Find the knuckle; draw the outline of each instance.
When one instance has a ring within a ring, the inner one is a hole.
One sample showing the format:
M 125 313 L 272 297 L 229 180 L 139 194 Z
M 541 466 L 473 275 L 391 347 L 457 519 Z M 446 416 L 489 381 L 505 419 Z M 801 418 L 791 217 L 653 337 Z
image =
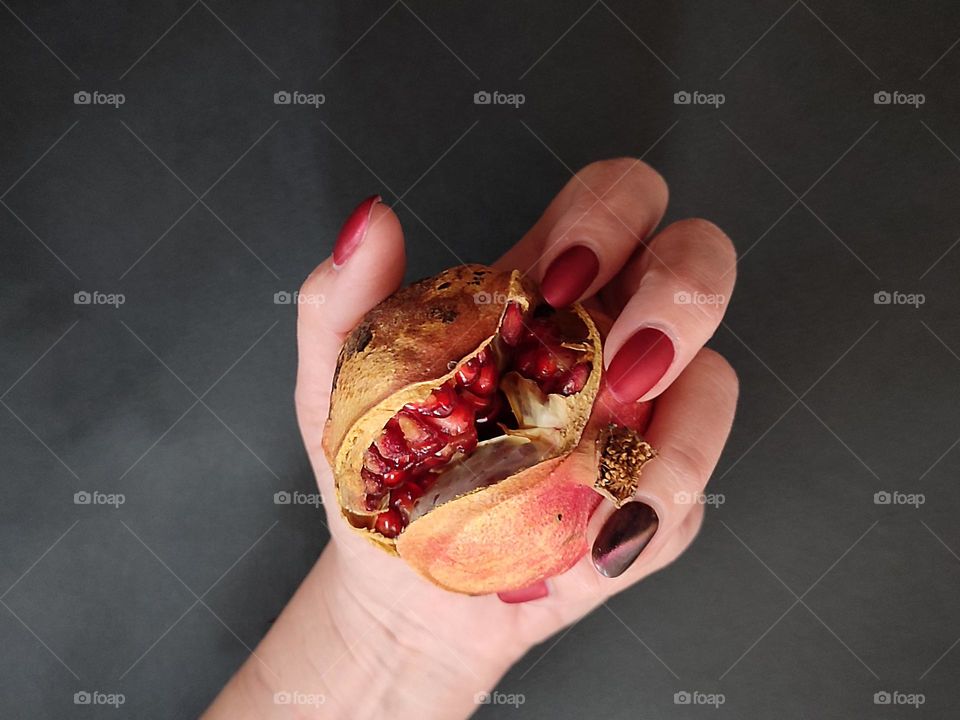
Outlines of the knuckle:
M 729 399 L 735 406 L 739 393 L 739 380 L 735 369 L 723 355 L 709 348 L 704 348 L 698 353 L 697 361 L 702 364 L 714 383 Z

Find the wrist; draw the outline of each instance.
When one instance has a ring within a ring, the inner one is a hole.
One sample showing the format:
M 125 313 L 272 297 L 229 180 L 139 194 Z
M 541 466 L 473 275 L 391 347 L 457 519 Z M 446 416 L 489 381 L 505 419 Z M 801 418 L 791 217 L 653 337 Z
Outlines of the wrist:
M 394 597 L 391 604 L 372 604 L 364 594 L 356 592 L 345 560 L 334 542 L 329 544 L 273 627 L 212 707 L 209 718 L 366 717 L 464 718 L 476 710 L 476 695 L 492 688 L 503 673 L 522 655 L 523 648 L 484 647 L 482 643 L 446 640 L 418 619 L 397 610 Z

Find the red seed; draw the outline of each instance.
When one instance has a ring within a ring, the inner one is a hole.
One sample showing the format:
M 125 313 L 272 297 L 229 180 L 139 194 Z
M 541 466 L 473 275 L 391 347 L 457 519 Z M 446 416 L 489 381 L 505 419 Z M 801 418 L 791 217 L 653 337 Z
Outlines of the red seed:
M 424 493 L 423 488 L 413 482 L 409 482 L 391 493 L 391 506 L 400 511 L 404 518 L 408 519 L 413 508 L 415 501 Z
M 591 365 L 586 362 L 581 362 L 575 366 L 568 373 L 560 389 L 560 393 L 568 396 L 580 392 L 585 385 L 591 370 Z
M 408 403 L 404 408 L 417 411 L 422 414 L 437 417 L 446 417 L 452 412 L 456 401 L 456 393 L 452 385 L 448 384 L 442 386 L 432 391 L 431 395 L 424 401 L 420 404 Z
M 410 478 L 411 471 L 407 469 L 399 469 L 387 472 L 383 474 L 383 483 L 386 487 L 391 488 L 397 487 Z
M 459 384 L 464 386 L 468 386 L 473 383 L 480 369 L 480 364 L 476 358 L 473 358 L 462 365 L 457 371 L 455 376 Z
M 497 368 L 494 364 L 490 363 L 482 366 L 474 382 L 470 385 L 470 389 L 475 393 L 482 395 L 488 395 L 496 391 L 498 379 L 498 372 Z
M 375 523 L 375 528 L 377 532 L 386 537 L 393 538 L 400 534 L 404 526 L 404 520 L 399 511 L 395 507 L 377 515 Z
M 500 328 L 500 336 L 507 345 L 514 346 L 519 344 L 523 336 L 525 329 L 523 323 L 522 312 L 519 305 L 515 302 L 510 302 L 507 307 L 504 313 Z
M 451 436 L 460 434 L 473 425 L 474 419 L 474 412 L 468 403 L 460 401 L 451 414 L 445 418 L 429 418 L 429 422 L 447 435 Z
M 410 449 L 395 418 L 390 420 L 375 442 L 376 448 L 382 457 L 398 464 L 405 464 L 410 461 L 411 457 Z
M 411 450 L 418 456 L 431 454 L 444 445 L 444 441 L 436 430 L 423 418 L 408 411 L 401 411 L 396 417 L 401 431 Z
M 375 445 L 371 445 L 364 453 L 364 467 L 371 473 L 377 475 L 382 475 L 390 470 L 392 466 L 383 458 L 377 450 Z
M 361 477 L 364 483 L 364 490 L 366 494 L 373 495 L 382 494 L 383 484 L 383 477 L 370 472 L 365 467 L 361 469 Z

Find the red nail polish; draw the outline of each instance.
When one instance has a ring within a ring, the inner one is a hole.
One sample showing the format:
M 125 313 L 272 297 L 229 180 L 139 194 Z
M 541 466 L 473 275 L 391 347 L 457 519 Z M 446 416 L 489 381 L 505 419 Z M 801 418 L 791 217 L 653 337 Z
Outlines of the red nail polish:
M 498 596 L 503 603 L 513 604 L 527 602 L 543 598 L 549 595 L 549 591 L 545 582 L 541 581 L 525 588 L 498 593 Z
M 593 282 L 599 270 L 599 261 L 595 253 L 586 246 L 578 245 L 570 248 L 554 259 L 545 273 L 541 286 L 541 291 L 546 301 L 552 306 L 558 308 L 568 306 L 579 298 Z
M 639 330 L 622 346 L 611 361 L 607 370 L 606 380 L 614 396 L 623 403 L 636 401 L 656 385 L 672 364 L 674 356 L 674 347 L 669 338 L 661 331 L 655 328 L 647 327 Z
M 373 195 L 362 201 L 354 210 L 344 223 L 340 231 L 333 250 L 334 268 L 341 268 L 364 239 L 372 210 L 375 204 L 381 201 L 381 196 Z

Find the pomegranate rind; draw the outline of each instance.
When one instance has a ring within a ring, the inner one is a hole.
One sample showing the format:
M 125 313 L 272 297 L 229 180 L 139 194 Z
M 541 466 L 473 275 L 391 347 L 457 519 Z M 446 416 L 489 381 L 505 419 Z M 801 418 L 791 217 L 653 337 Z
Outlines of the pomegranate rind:
M 410 525 L 397 539 L 397 549 L 401 557 L 426 579 L 443 588 L 464 594 L 477 595 L 522 588 L 568 570 L 586 551 L 586 525 L 601 497 L 564 468 L 567 457 L 556 457 L 516 474 L 494 485 L 440 506 Z

